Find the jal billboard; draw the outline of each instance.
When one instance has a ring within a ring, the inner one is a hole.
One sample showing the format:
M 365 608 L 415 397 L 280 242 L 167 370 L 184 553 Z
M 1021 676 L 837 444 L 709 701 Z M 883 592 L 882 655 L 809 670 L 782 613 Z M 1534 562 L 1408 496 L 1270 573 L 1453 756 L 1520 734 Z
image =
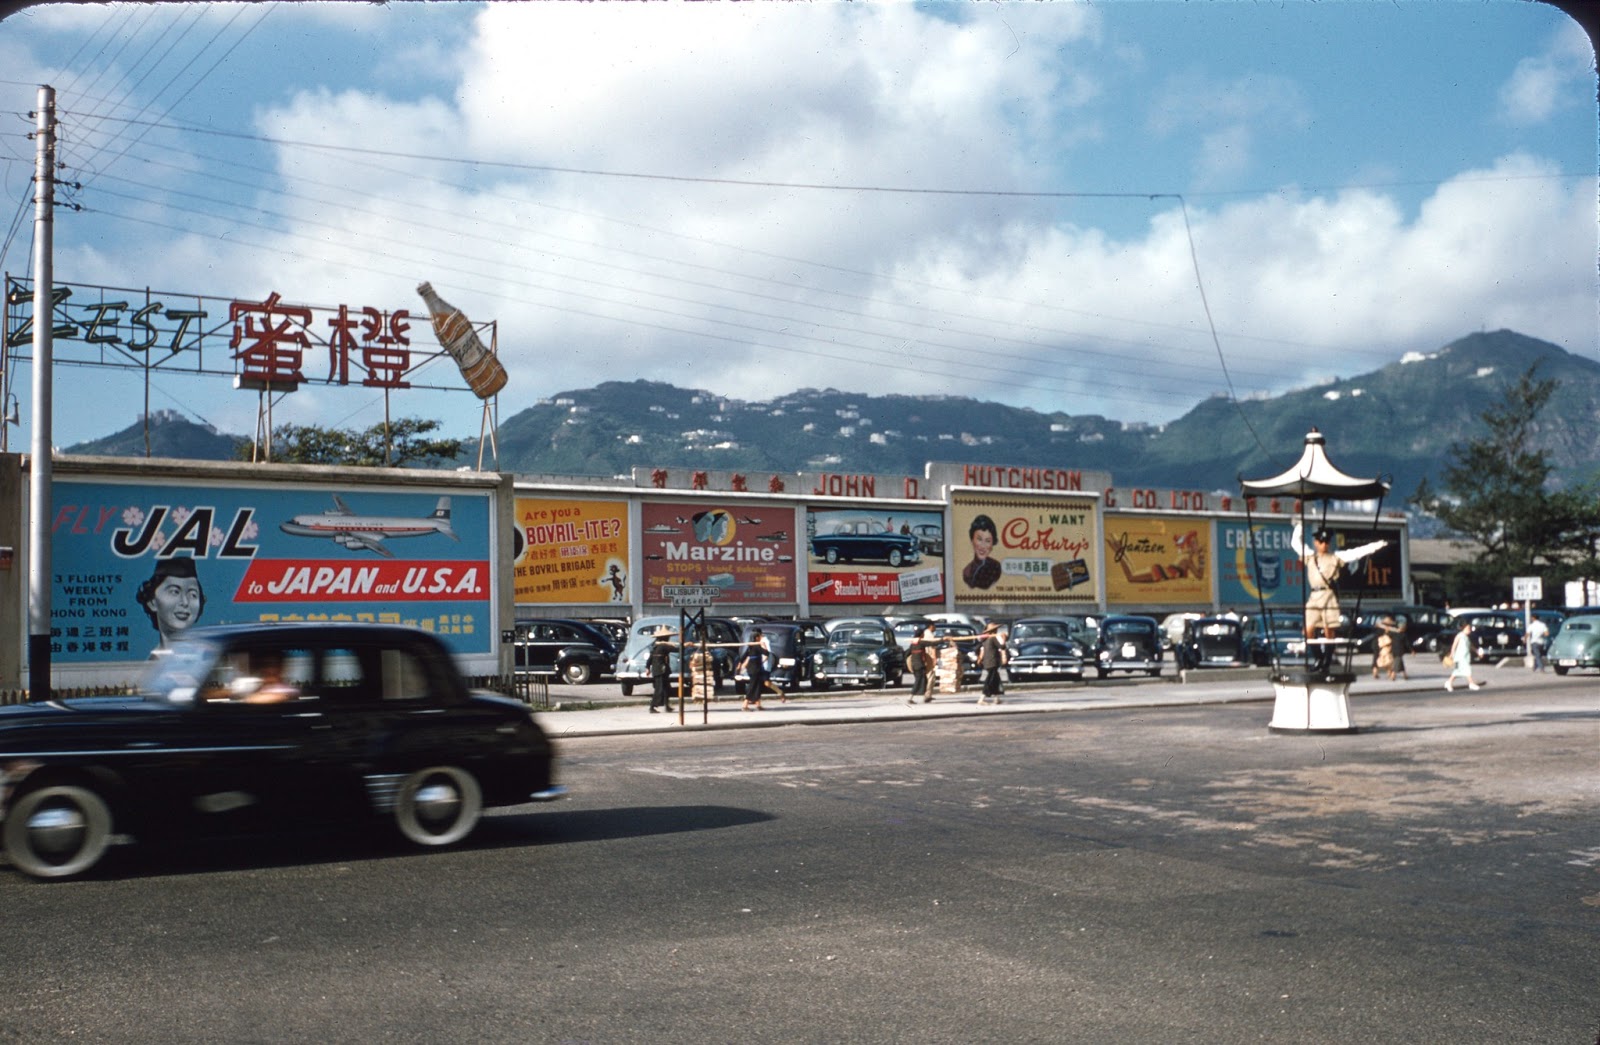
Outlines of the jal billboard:
M 477 490 L 264 485 L 57 479 L 53 482 L 51 662 L 85 666 L 146 659 L 195 626 L 299 621 L 396 623 L 432 631 L 458 654 L 487 654 L 496 651 L 491 494 Z

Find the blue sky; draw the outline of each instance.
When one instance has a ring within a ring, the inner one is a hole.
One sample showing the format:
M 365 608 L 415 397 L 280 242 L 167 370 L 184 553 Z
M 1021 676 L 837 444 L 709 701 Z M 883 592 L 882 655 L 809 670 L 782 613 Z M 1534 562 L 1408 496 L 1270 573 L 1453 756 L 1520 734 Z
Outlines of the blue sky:
M 1430 352 L 1469 332 L 1506 327 L 1600 359 L 1596 317 L 1596 84 L 1589 40 L 1557 8 L 1531 2 L 1106 2 L 1100 3 L 37 5 L 0 21 L 0 181 L 9 273 L 28 274 L 36 85 L 57 89 L 67 203 L 55 226 L 57 280 L 212 297 L 419 309 L 414 285 L 425 279 L 476 320 L 496 320 L 510 383 L 499 404 L 502 419 L 539 398 L 613 379 L 644 378 L 759 400 L 807 387 L 967 395 L 1046 410 L 1162 423 L 1209 395 L 1268 396 Z M 60 366 L 53 431 L 62 447 L 133 423 L 144 399 L 138 372 Z M 156 371 L 149 401 L 243 434 L 254 430 L 256 397 L 221 380 Z M 275 421 L 365 426 L 383 419 L 383 397 L 369 389 L 309 384 L 275 408 Z M 391 412 L 440 418 L 449 434 L 476 436 L 480 409 L 470 393 L 396 391 Z M 31 431 L 27 362 L 12 370 L 23 422 L 9 433 L 15 450 Z

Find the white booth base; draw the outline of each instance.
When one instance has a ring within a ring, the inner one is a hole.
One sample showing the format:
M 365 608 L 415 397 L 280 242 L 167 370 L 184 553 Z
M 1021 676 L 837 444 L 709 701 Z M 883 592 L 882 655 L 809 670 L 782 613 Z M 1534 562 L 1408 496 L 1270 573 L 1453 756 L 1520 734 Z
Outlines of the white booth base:
M 1275 732 L 1348 733 L 1358 731 L 1351 721 L 1348 694 L 1356 675 L 1344 673 L 1289 672 L 1273 678 L 1276 696 L 1273 717 L 1268 729 Z

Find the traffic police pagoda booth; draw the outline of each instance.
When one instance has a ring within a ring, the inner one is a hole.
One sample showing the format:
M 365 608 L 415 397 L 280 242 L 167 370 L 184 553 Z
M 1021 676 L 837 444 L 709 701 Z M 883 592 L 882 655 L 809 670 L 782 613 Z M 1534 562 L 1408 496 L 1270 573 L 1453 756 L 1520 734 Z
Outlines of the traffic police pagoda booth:
M 1351 663 L 1357 641 L 1351 635 L 1314 635 L 1312 611 L 1330 601 L 1353 622 L 1359 614 L 1360 586 L 1356 584 L 1354 606 L 1347 609 L 1338 603 L 1338 582 L 1345 574 L 1344 566 L 1388 543 L 1380 541 L 1340 553 L 1296 547 L 1306 568 L 1302 572 L 1302 593 L 1306 611 L 1305 652 L 1299 663 L 1284 664 L 1275 648 L 1272 675 L 1276 698 L 1269 730 L 1277 732 L 1348 733 L 1357 731 L 1351 720 L 1348 695 L 1355 676 Z M 1387 478 L 1358 478 L 1342 472 L 1329 461 L 1322 434 L 1313 428 L 1306 436 L 1302 456 L 1294 466 L 1272 478 L 1240 481 L 1248 513 L 1252 498 L 1292 497 L 1298 500 L 1296 533 L 1307 533 L 1308 514 L 1316 514 L 1312 522 L 1319 532 L 1325 532 L 1330 501 L 1375 501 L 1374 523 L 1390 484 Z M 1326 558 L 1332 569 L 1322 567 Z

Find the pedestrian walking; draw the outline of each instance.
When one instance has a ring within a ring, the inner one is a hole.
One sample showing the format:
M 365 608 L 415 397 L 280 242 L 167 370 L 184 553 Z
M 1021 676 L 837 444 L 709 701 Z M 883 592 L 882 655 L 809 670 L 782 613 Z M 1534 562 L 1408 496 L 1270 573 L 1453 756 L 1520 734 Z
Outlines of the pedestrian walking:
M 1404 675 L 1403 652 L 1405 641 L 1404 627 L 1398 624 L 1393 615 L 1385 615 L 1379 622 L 1377 635 L 1375 639 L 1375 652 L 1372 670 L 1372 678 L 1377 679 L 1382 671 L 1387 672 L 1388 679 L 1392 681 L 1399 675 Z
M 935 649 L 939 641 L 930 634 L 929 625 L 918 626 L 907 652 L 908 667 L 913 676 L 913 683 L 908 704 L 914 704 L 920 696 L 922 702 L 932 702 L 933 670 L 936 658 Z
M 655 632 L 654 639 L 648 656 L 647 665 L 652 681 L 652 698 L 649 708 L 650 713 L 666 712 L 670 710 L 669 686 L 671 667 L 671 658 L 670 629 L 660 628 Z
M 769 672 L 768 663 L 770 648 L 760 628 L 753 628 L 746 645 L 742 651 L 735 671 L 743 669 L 747 678 L 745 694 L 742 706 L 742 710 L 762 710 L 761 697 L 767 685 Z
M 1482 685 L 1473 678 L 1471 669 L 1472 657 L 1471 625 L 1469 621 L 1461 621 L 1452 643 L 1448 657 L 1451 662 L 1451 670 L 1445 685 L 1446 690 L 1453 692 L 1455 682 L 1458 678 L 1466 680 L 1470 689 L 1475 691 Z
M 980 705 L 990 702 L 997 704 L 1001 703 L 1002 686 L 1000 676 L 1000 670 L 1006 659 L 1005 644 L 1008 633 L 992 622 L 985 627 L 979 655 L 979 664 L 983 671 L 982 691 L 977 702 Z
M 1527 631 L 1527 642 L 1532 661 L 1532 671 L 1544 672 L 1546 663 L 1546 654 L 1550 637 L 1549 626 L 1538 616 L 1532 616 Z

